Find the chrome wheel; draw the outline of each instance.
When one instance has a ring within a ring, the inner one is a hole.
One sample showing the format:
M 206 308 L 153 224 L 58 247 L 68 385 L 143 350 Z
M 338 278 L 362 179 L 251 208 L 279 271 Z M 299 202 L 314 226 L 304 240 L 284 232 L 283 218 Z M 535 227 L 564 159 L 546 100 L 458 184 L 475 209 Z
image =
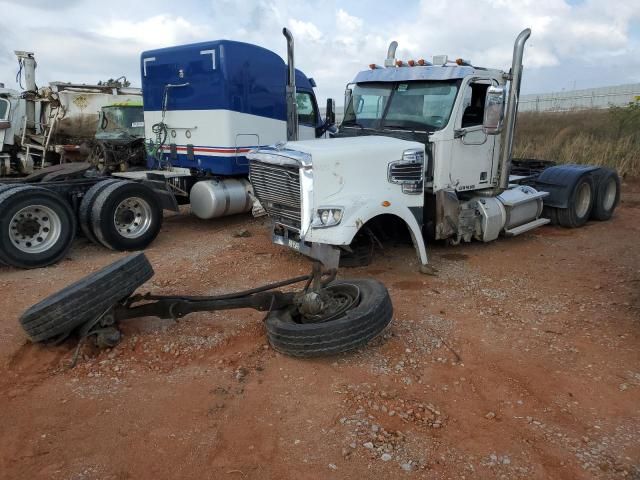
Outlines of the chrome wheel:
M 122 237 L 131 239 L 138 238 L 145 234 L 149 229 L 152 223 L 152 211 L 151 207 L 147 201 L 139 197 L 129 197 L 120 202 L 115 209 L 114 218 L 114 223 L 117 230 Z
M 41 205 L 31 205 L 20 210 L 12 217 L 9 226 L 9 236 L 13 245 L 19 250 L 25 253 L 34 254 L 45 252 L 54 246 L 60 237 L 62 229 L 62 223 L 58 214 L 49 207 Z
M 610 178 L 607 183 L 605 191 L 602 205 L 605 211 L 611 210 L 613 208 L 617 195 L 617 184 L 615 178 Z
M 590 183 L 583 182 L 578 188 L 576 195 L 575 208 L 576 215 L 579 219 L 585 217 L 588 213 L 591 205 L 592 189 Z

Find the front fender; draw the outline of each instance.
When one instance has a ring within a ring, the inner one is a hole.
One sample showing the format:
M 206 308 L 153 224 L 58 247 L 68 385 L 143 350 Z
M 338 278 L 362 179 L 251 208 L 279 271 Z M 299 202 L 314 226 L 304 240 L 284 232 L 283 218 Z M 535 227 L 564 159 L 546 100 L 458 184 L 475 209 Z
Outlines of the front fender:
M 393 215 L 402 219 L 407 226 L 411 234 L 413 242 L 422 263 L 427 264 L 426 246 L 422 234 L 421 226 L 422 212 L 422 207 L 415 207 L 411 208 L 398 202 L 392 203 L 386 207 L 382 206 L 381 202 L 362 199 L 351 199 L 350 201 L 341 203 L 349 206 L 344 212 L 342 222 L 334 227 L 318 228 L 310 227 L 305 236 L 305 241 L 341 246 L 350 245 L 358 231 L 370 220 L 381 215 Z

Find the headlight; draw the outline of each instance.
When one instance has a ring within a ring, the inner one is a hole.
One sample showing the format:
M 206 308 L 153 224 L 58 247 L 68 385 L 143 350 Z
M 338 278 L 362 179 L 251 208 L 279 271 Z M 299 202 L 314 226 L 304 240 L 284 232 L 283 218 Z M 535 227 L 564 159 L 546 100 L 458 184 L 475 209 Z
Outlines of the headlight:
M 340 207 L 327 207 L 325 208 L 320 208 L 316 210 L 314 218 L 312 225 L 315 228 L 322 228 L 329 227 L 337 225 L 341 222 L 343 215 L 343 209 Z

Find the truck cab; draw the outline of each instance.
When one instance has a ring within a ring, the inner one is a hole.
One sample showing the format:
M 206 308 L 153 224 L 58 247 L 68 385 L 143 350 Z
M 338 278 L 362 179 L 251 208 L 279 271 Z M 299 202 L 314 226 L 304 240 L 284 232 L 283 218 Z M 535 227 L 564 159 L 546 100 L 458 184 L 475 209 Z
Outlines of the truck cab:
M 521 77 L 524 46 L 531 33 L 527 28 L 516 39 L 511 71 L 478 67 L 462 59 L 451 60 L 445 55 L 434 56 L 432 63 L 423 59 L 404 62 L 395 58 L 397 43 L 392 41 L 383 67 L 373 64 L 356 75 L 345 93 L 345 115 L 335 138 L 313 142 L 295 141 L 269 148 L 261 148 L 249 154 L 251 179 L 257 197 L 274 221 L 273 241 L 290 247 L 320 261 L 330 268 L 337 267 L 342 252 L 351 252 L 356 236 L 372 226 L 385 230 L 401 222 L 409 230 L 421 264 L 428 271 L 425 237 L 456 243 L 475 240 L 487 242 L 502 236 L 514 236 L 546 224 L 553 218 L 569 226 L 579 226 L 589 218 L 598 202 L 599 178 L 619 186 L 616 174 L 597 167 L 554 166 L 531 175 L 511 175 L 511 155 Z M 610 215 L 618 200 L 607 203 Z M 608 196 L 615 199 L 619 191 Z

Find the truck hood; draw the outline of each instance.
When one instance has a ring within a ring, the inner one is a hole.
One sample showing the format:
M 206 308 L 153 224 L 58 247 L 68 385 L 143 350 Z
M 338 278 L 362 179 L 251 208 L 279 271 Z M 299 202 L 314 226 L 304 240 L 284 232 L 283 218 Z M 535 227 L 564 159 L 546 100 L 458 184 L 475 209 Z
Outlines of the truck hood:
M 337 138 L 287 142 L 284 146 L 285 149 L 302 152 L 310 155 L 313 163 L 317 161 L 336 161 L 353 162 L 364 161 L 372 155 L 388 158 L 400 158 L 404 150 L 412 148 L 422 148 L 424 144 L 383 136 L 368 136 L 362 137 Z

